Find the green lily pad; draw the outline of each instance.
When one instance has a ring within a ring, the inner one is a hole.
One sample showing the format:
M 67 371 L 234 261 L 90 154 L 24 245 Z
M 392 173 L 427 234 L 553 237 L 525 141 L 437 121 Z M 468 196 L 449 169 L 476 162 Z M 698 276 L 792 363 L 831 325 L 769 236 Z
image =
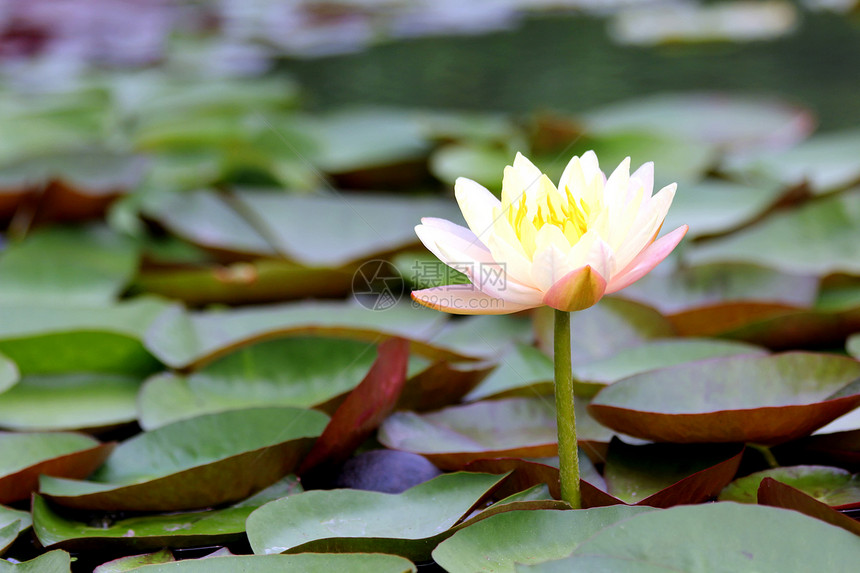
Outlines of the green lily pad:
M 377 438 L 385 447 L 421 454 L 441 469 L 460 469 L 466 464 L 477 459 L 500 457 L 549 457 L 557 454 L 557 436 L 553 399 L 535 399 L 511 398 L 511 399 L 477 402 L 462 406 L 454 406 L 437 411 L 423 414 L 402 411 L 396 412 L 385 421 L 379 430 Z
M 757 98 L 705 93 L 667 93 L 611 104 L 586 114 L 585 119 L 588 128 L 598 133 L 613 133 L 621 131 L 643 131 L 699 143 L 709 143 L 731 148 L 771 146 L 782 148 L 806 137 L 814 129 L 814 119 L 808 110 L 776 101 L 771 98 Z
M 113 449 L 113 444 L 101 444 L 98 440 L 82 434 L 53 432 L 49 433 L 22 433 L 0 432 L 0 503 L 8 503 L 28 498 L 32 492 L 36 490 L 40 475 L 50 475 L 74 478 L 83 478 L 87 476 L 101 464 Z
M 136 401 L 141 379 L 136 377 L 106 374 L 58 374 L 49 376 L 28 376 L 10 390 L 0 395 L 0 426 L 7 429 L 28 431 L 39 430 L 82 430 L 97 431 L 132 422 L 137 419 Z
M 481 184 L 497 194 L 501 191 L 502 175 L 505 167 L 511 164 L 512 158 L 515 154 L 509 150 L 501 147 L 484 144 L 464 143 L 455 143 L 441 147 L 431 155 L 429 166 L 432 174 L 445 183 L 453 185 L 458 177 L 466 177 Z
M 583 311 L 571 313 L 571 349 L 573 364 L 577 365 L 608 357 L 625 348 L 636 346 L 650 339 L 675 336 L 676 332 L 668 320 L 653 308 L 637 302 L 610 297 L 604 299 L 598 304 Z M 539 346 L 548 356 L 553 356 L 553 312 L 548 306 L 535 310 L 535 329 L 537 333 Z
M 770 478 L 795 488 L 828 505 L 843 509 L 860 505 L 860 478 L 841 468 L 822 466 L 792 466 L 775 468 L 757 472 L 735 480 L 722 491 L 719 497 L 720 501 L 735 501 L 745 503 L 756 503 L 759 486 L 764 478 Z
M 103 564 L 95 568 L 93 573 L 123 573 L 129 571 L 133 571 L 145 565 L 169 563 L 175 561 L 172 552 L 166 549 L 163 549 L 154 553 L 128 556 L 119 558 Z
M 790 486 L 772 478 L 768 477 L 762 480 L 757 493 L 758 504 L 794 510 L 851 532 L 860 536 L 860 522 L 840 512 L 828 505 L 819 501 L 796 488 Z
M 741 461 L 742 448 L 732 445 L 713 446 L 666 444 L 629 445 L 616 438 L 609 445 L 604 472 L 608 493 L 626 503 L 647 505 L 653 507 L 669 507 L 674 505 L 700 503 L 716 496 L 730 482 L 737 472 Z M 674 486 L 675 491 L 668 491 Z
M 110 548 L 141 551 L 152 550 L 165 547 L 178 548 L 218 545 L 240 542 L 245 539 L 245 521 L 254 510 L 268 502 L 300 492 L 301 488 L 295 476 L 288 476 L 247 499 L 224 508 L 197 512 L 162 515 L 145 515 L 114 520 L 107 523 L 95 525 L 74 520 L 53 509 L 42 496 L 36 495 L 33 501 L 33 513 L 34 531 L 42 546 L 77 552 L 91 550 L 106 551 Z
M 171 563 L 152 565 L 130 570 L 148 573 L 232 573 L 239 571 L 246 573 L 276 573 L 291 570 L 307 573 L 329 573 L 333 571 L 348 571 L 352 573 L 415 573 L 417 570 L 414 564 L 408 560 L 394 555 L 356 553 L 348 554 L 307 553 L 295 555 L 243 555 L 184 560 Z
M 236 204 L 265 236 L 269 238 L 280 254 L 289 260 L 310 266 L 335 267 L 361 260 L 369 259 L 419 244 L 414 228 L 423 217 L 438 217 L 462 223 L 462 217 L 455 202 L 443 199 L 369 194 L 299 195 L 260 191 L 240 191 L 233 195 Z M 308 217 L 307 213 L 325 213 L 325 217 Z
M 590 404 L 589 411 L 597 421 L 617 431 L 644 439 L 682 443 L 701 442 L 741 442 L 780 443 L 805 436 L 860 404 L 860 393 L 850 387 L 841 395 L 833 395 L 860 376 L 860 362 L 833 355 L 796 352 L 767 356 L 741 356 L 717 358 L 682 364 L 629 377 L 604 388 Z
M 0 560 L 0 573 L 12 572 L 23 573 L 71 573 L 71 556 L 67 553 L 60 550 L 56 550 L 41 555 L 29 561 L 24 562 L 14 563 L 4 560 Z
M 0 555 L 15 541 L 22 531 L 27 530 L 32 524 L 31 512 L 18 510 L 3 506 L 0 506 Z
M 143 428 L 152 429 L 176 421 L 204 414 L 250 407 L 275 406 L 290 406 L 306 408 L 319 406 L 351 390 L 361 381 L 376 357 L 376 350 L 373 344 L 352 340 L 301 336 L 263 342 L 241 349 L 215 361 L 196 372 L 186 375 L 167 373 L 152 376 L 144 385 L 139 395 L 140 422 Z
M 107 307 L 91 308 L 80 306 L 49 306 L 38 304 L 0 304 L 0 351 L 15 362 L 23 375 L 80 372 L 130 374 L 146 375 L 159 368 L 159 363 L 143 346 L 141 340 L 145 329 L 167 306 L 157 299 L 137 299 L 132 301 Z
M 380 312 L 367 309 L 357 305 L 338 302 L 313 302 L 251 307 L 213 312 L 187 313 L 178 306 L 168 309 L 154 321 L 145 338 L 146 347 L 164 363 L 174 368 L 197 368 L 242 346 L 267 339 L 310 334 L 343 337 L 376 342 L 382 337 L 400 336 L 419 343 L 413 346 L 414 350 L 450 357 L 453 353 L 435 351 L 426 344 L 419 344 L 436 331 L 444 316 L 440 313 L 399 306 Z
M 462 529 L 438 545 L 432 554 L 435 561 L 447 571 L 454 573 L 509 573 L 515 571 L 515 563 L 537 563 L 567 556 L 581 543 L 602 529 L 642 513 L 655 511 L 645 507 L 613 506 L 573 511 L 514 511 L 496 515 Z
M 860 190 L 854 190 L 812 202 L 792 210 L 776 213 L 759 224 L 726 237 L 715 240 L 688 250 L 685 254 L 695 264 L 710 262 L 747 262 L 773 267 L 786 272 L 820 275 L 839 272 L 858 274 L 860 270 L 860 252 L 856 247 L 856 238 L 860 233 Z
M 847 339 L 846 344 L 846 349 L 849 354 L 854 357 L 860 360 L 860 333 L 851 336 Z
M 79 305 L 100 306 L 114 301 L 132 277 L 138 265 L 137 249 L 130 241 L 103 227 L 57 227 L 37 230 L 19 242 L 13 242 L 0 255 L 0 304 L 51 304 L 67 306 Z
M 741 342 L 712 339 L 680 338 L 665 338 L 646 342 L 638 346 L 623 349 L 609 357 L 578 365 L 573 368 L 575 387 L 579 387 L 578 392 L 584 393 L 587 385 L 592 395 L 604 386 L 633 375 L 678 364 L 723 356 L 750 355 L 764 355 L 768 352 L 761 347 Z
M 764 176 L 787 186 L 806 184 L 813 193 L 821 193 L 846 187 L 860 181 L 860 170 L 855 159 L 860 150 L 860 130 L 851 129 L 842 131 L 816 135 L 793 148 L 785 150 L 770 150 L 757 153 L 747 153 L 730 158 L 726 163 L 726 171 L 744 176 L 755 175 Z
M 678 507 L 641 514 L 601 530 L 575 548 L 569 558 L 563 559 L 568 571 L 577 571 L 583 558 L 586 565 L 593 556 L 616 558 L 675 570 L 728 572 L 757 570 L 762 571 L 801 572 L 820 569 L 830 571 L 852 571 L 860 554 L 860 539 L 846 531 L 796 512 L 770 507 L 730 503 L 715 503 Z
M 42 476 L 39 491 L 50 500 L 68 507 L 97 510 L 170 511 L 207 507 L 241 499 L 269 485 L 293 471 L 326 425 L 328 416 L 318 411 L 284 407 L 238 410 L 206 415 L 173 423 L 138 435 L 120 444 L 99 470 L 86 481 L 66 480 Z
M 12 361 L 0 354 L 0 395 L 17 384 L 20 378 L 20 374 L 17 365 Z
M 429 343 L 436 348 L 462 356 L 490 360 L 496 360 L 511 347 L 518 343 L 531 343 L 534 338 L 533 327 L 529 320 L 519 316 L 499 315 L 485 315 L 483 316 L 471 316 L 449 321 L 429 339 Z
M 532 396 L 536 393 L 550 395 L 554 392 L 554 368 L 552 360 L 537 348 L 523 344 L 518 344 L 502 356 L 496 369 L 478 386 L 466 396 L 466 401 L 475 401 L 487 398 L 499 398 L 517 396 Z
M 355 490 L 310 491 L 266 504 L 252 513 L 247 522 L 247 534 L 255 554 L 315 552 L 325 551 L 342 552 L 358 552 L 379 551 L 403 556 L 415 560 L 426 560 L 435 545 L 453 532 L 452 528 L 490 491 L 504 478 L 488 474 L 459 473 L 443 475 L 413 487 L 400 494 L 392 494 Z

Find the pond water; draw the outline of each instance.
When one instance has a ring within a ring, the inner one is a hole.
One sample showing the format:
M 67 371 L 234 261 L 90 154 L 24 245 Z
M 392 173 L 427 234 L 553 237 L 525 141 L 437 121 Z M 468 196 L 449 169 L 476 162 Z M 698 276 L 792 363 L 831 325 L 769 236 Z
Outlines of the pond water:
M 663 45 L 654 47 L 624 46 L 612 41 L 607 33 L 607 20 L 599 17 L 547 15 L 527 19 L 517 28 L 474 36 L 428 37 L 377 45 L 357 53 L 310 59 L 285 60 L 281 66 L 297 77 L 308 94 L 309 104 L 319 109 L 358 104 L 418 106 L 508 111 L 522 113 L 545 109 L 574 113 L 610 102 L 666 91 L 714 90 L 777 96 L 813 108 L 823 130 L 860 125 L 860 27 L 856 19 L 825 12 L 803 13 L 796 31 L 775 39 L 741 43 L 721 42 Z

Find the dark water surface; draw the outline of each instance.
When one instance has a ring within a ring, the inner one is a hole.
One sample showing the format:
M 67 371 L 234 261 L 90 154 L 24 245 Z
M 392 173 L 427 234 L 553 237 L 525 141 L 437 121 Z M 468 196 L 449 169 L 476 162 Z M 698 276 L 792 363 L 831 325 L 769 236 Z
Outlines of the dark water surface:
M 822 130 L 860 125 L 860 22 L 830 13 L 804 14 L 797 31 L 775 40 L 740 43 L 712 43 L 646 47 L 620 46 L 607 37 L 606 20 L 591 17 L 547 16 L 527 20 L 517 29 L 476 36 L 430 37 L 374 46 L 360 53 L 316 59 L 284 61 L 283 67 L 298 78 L 306 90 L 311 107 L 326 109 L 343 105 L 370 104 L 529 112 L 543 109 L 577 112 L 611 102 L 659 92 L 698 90 L 715 90 L 776 96 L 811 107 L 818 115 Z

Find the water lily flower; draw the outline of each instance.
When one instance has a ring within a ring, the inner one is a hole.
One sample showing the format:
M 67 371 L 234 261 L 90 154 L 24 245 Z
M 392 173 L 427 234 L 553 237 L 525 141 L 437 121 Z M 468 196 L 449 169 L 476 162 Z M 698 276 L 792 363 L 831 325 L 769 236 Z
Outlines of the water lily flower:
M 480 184 L 462 177 L 455 182 L 455 195 L 469 229 L 439 218 L 423 218 L 415 233 L 440 260 L 470 277 L 472 285 L 448 285 L 412 292 L 414 300 L 431 308 L 457 314 L 505 314 L 545 305 L 566 312 L 589 308 L 607 294 L 621 290 L 646 275 L 676 247 L 689 228 L 684 225 L 656 239 L 677 189 L 674 183 L 653 194 L 653 163 L 646 163 L 631 175 L 628 157 L 608 177 L 600 170 L 596 154 L 590 151 L 569 161 L 557 187 L 521 153 L 504 171 L 501 201 Z

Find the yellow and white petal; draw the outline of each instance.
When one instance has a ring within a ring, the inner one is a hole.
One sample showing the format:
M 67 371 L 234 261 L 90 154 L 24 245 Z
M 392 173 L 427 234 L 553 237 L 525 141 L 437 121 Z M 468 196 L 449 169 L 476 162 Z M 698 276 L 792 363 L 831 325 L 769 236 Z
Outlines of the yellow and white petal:
M 471 241 L 460 233 L 456 234 L 448 229 L 436 227 L 431 224 L 416 225 L 415 231 L 422 243 L 439 259 L 450 266 L 457 265 L 495 264 L 490 250 L 478 240 Z
M 611 211 L 617 211 L 621 209 L 626 200 L 629 188 L 630 178 L 629 170 L 630 166 L 630 158 L 626 157 L 619 165 L 608 178 L 605 184 L 604 189 L 603 203 L 605 207 Z
M 424 217 L 420 220 L 422 225 L 446 231 L 463 239 L 471 243 L 482 244 L 486 249 L 486 245 L 476 236 L 472 230 L 445 219 L 433 217 Z
M 615 268 L 614 253 L 610 245 L 594 232 L 589 232 L 569 251 L 565 265 L 568 269 L 576 269 L 588 265 L 608 282 Z
M 548 291 L 552 286 L 556 282 L 572 270 L 566 263 L 566 258 L 567 252 L 560 250 L 555 245 L 550 245 L 542 251 L 536 252 L 532 265 L 531 272 L 534 286 L 543 292 Z
M 531 270 L 532 262 L 522 252 L 521 247 L 517 246 L 513 246 L 499 236 L 494 234 L 488 240 L 488 246 L 496 262 L 505 267 L 508 275 L 524 285 L 533 286 L 531 275 Z
M 495 209 L 501 207 L 499 200 L 488 190 L 481 185 L 469 179 L 461 177 L 455 181 L 455 196 L 465 220 L 471 230 L 483 241 L 492 230 L 493 216 Z
M 652 243 L 645 249 L 625 268 L 613 277 L 606 289 L 607 294 L 623 289 L 643 277 L 665 259 L 678 244 L 687 232 L 689 226 L 683 225 Z
M 646 162 L 637 169 L 630 177 L 631 181 L 634 180 L 641 182 L 644 188 L 644 197 L 649 198 L 653 195 L 654 172 L 654 166 L 653 162 Z
M 673 183 L 663 188 L 647 202 L 643 204 L 637 217 L 628 235 L 616 250 L 616 261 L 620 270 L 625 267 L 643 250 L 653 241 L 663 222 L 674 197 L 677 185 Z
M 459 285 L 455 287 L 446 286 L 430 288 L 412 292 L 412 299 L 424 306 L 453 314 L 474 315 L 508 314 L 539 306 L 540 303 L 533 305 L 524 305 L 498 298 L 492 297 L 473 287 L 469 288 L 461 288 L 468 285 Z
M 540 252 L 548 248 L 551 244 L 566 254 L 570 249 L 571 245 L 563 231 L 554 225 L 546 224 L 537 231 L 535 241 L 535 257 Z

